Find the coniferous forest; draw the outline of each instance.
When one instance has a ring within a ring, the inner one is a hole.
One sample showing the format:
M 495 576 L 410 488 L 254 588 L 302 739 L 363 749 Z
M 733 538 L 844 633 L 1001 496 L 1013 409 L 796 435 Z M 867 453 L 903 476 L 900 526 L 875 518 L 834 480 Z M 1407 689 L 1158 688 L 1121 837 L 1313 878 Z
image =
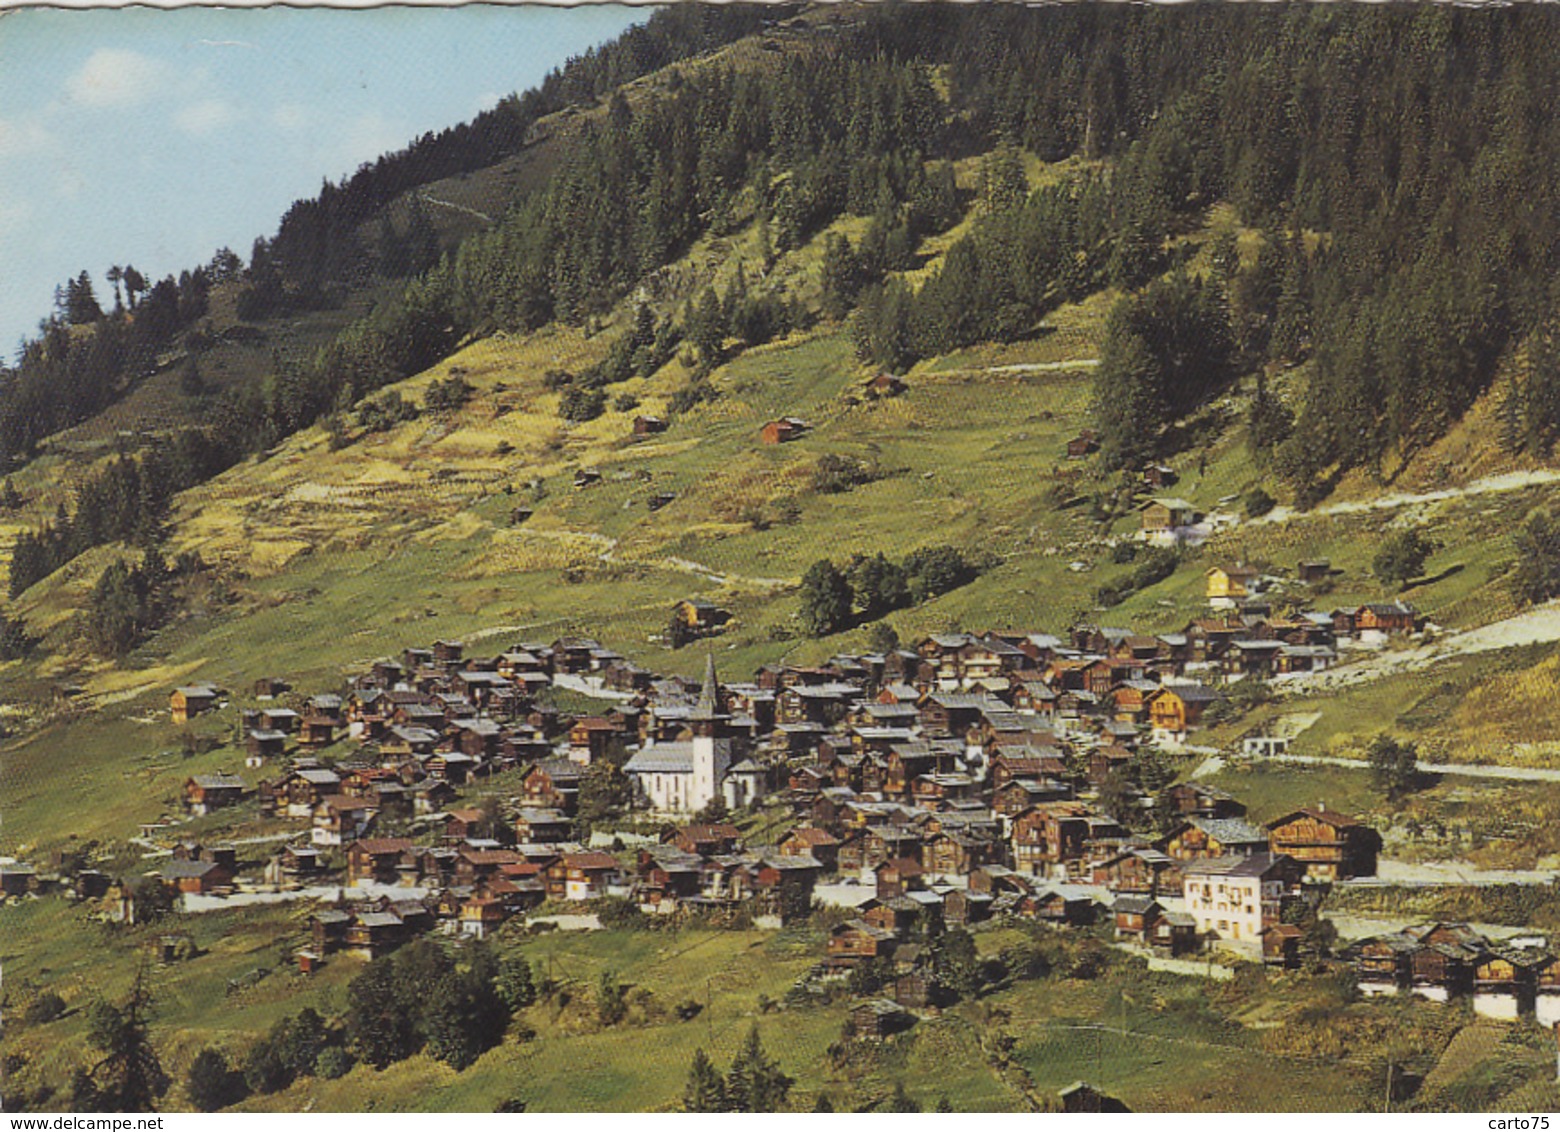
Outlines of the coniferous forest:
M 712 365 L 732 338 L 751 346 L 817 317 L 849 318 L 860 357 L 893 369 L 960 346 L 1032 334 L 1050 309 L 1109 285 L 1132 291 L 1108 324 L 1096 391 L 1106 459 L 1122 465 L 1174 445 L 1172 424 L 1241 374 L 1311 360 L 1308 385 L 1296 403 L 1259 395 L 1251 435 L 1303 507 L 1324 497 L 1345 470 L 1371 470 L 1436 438 L 1485 390 L 1503 354 L 1525 346 L 1532 362 L 1504 405 L 1510 443 L 1544 452 L 1560 427 L 1560 356 L 1553 348 L 1556 267 L 1560 267 L 1560 141 L 1552 51 L 1560 14 L 1538 5 L 1479 11 L 1446 7 L 871 7 L 846 28 L 764 66 L 695 68 L 630 105 L 618 85 L 781 20 L 789 10 L 676 6 L 468 124 L 425 137 L 294 206 L 245 261 L 224 248 L 210 263 L 152 285 L 130 266 L 113 270 L 114 304 L 99 300 L 86 273 L 61 288 L 57 310 L 0 379 L 0 454 L 24 461 L 40 439 L 108 406 L 153 367 L 158 353 L 197 333 L 212 283 L 239 279 L 238 313 L 250 320 L 334 303 L 369 277 L 406 282 L 307 364 L 279 363 L 263 382 L 227 392 L 182 456 L 136 458 L 154 500 L 319 420 L 336 417 L 382 386 L 424 369 L 469 336 L 591 318 L 678 256 L 696 239 L 760 216 L 778 254 L 846 213 L 872 218 L 860 241 L 831 237 L 823 269 L 824 305 L 812 313 L 755 281 L 736 294 L 698 296 L 677 318 L 636 328 L 601 370 L 569 377 L 571 412 L 599 411 L 599 390 L 688 345 Z M 552 174 L 489 229 L 444 248 L 414 206 L 398 229 L 383 210 L 404 189 L 515 153 L 547 112 L 607 101 Z M 1213 279 L 1178 274 L 1178 239 L 1213 202 L 1226 202 L 1264 236 L 1255 265 L 1229 249 Z M 13 592 L 83 546 L 145 526 L 151 502 L 108 522 L 63 515 L 22 554 Z M 956 222 L 963 209 L 948 161 L 984 152 L 973 220 L 928 279 L 905 283 L 917 241 Z M 1023 156 L 1082 159 L 1061 182 L 1027 191 Z M 708 394 L 695 382 L 683 403 Z

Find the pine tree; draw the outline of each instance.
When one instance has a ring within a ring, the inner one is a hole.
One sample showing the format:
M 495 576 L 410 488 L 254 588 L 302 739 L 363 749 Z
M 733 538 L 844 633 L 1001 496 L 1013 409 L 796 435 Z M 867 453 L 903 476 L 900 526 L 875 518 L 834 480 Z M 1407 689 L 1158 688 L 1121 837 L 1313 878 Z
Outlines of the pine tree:
M 763 1049 L 758 1028 L 754 1022 L 734 1059 L 725 1079 L 724 1093 L 727 1111 L 760 1113 L 782 1111 L 794 1080 L 782 1072 Z
M 684 1111 L 692 1113 L 709 1113 L 726 1111 L 726 1102 L 723 1078 L 703 1049 L 699 1047 L 694 1055 L 684 1092 L 683 1103 Z
M 170 1083 L 149 1037 L 149 1017 L 153 1004 L 143 968 L 138 970 L 129 996 L 120 1007 L 101 1002 L 92 1009 L 89 1019 L 88 1040 L 104 1055 L 87 1074 L 94 1103 L 89 1111 L 128 1112 L 156 1112 L 156 1102 L 167 1090 Z

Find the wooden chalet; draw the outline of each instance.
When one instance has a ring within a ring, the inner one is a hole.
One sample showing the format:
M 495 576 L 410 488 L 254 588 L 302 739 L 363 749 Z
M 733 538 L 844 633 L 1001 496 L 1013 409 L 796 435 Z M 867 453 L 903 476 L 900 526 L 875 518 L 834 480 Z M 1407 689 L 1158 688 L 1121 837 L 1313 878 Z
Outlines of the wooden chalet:
M 186 807 L 191 814 L 202 815 L 237 804 L 242 800 L 245 789 L 244 781 L 236 776 L 220 773 L 206 775 L 196 775 L 186 780 L 184 787 L 184 799 Z
M 346 877 L 348 886 L 356 886 L 367 880 L 382 884 L 395 884 L 404 879 L 414 879 L 403 872 L 403 866 L 409 856 L 414 857 L 412 840 L 404 838 L 373 838 L 354 840 L 346 849 Z
M 881 372 L 863 382 L 863 391 L 868 398 L 885 398 L 897 396 L 907 391 L 908 385 L 902 378 L 886 372 Z
M 778 852 L 785 856 L 810 857 L 818 861 L 825 871 L 832 872 L 837 868 L 839 840 L 827 830 L 813 827 L 799 826 L 791 829 L 778 845 Z
M 341 948 L 348 953 L 371 961 L 394 950 L 407 941 L 410 935 L 404 920 L 394 912 L 361 912 L 352 916 L 342 935 Z
M 1308 879 L 1328 882 L 1364 876 L 1374 876 L 1381 838 L 1374 830 L 1354 819 L 1333 811 L 1305 808 L 1293 811 L 1267 824 L 1271 853 L 1288 855 L 1302 865 Z
M 1303 938 L 1303 930 L 1295 924 L 1279 923 L 1265 926 L 1260 934 L 1264 964 L 1289 969 L 1298 968 L 1300 959 L 1300 948 Z
M 172 722 L 176 724 L 186 724 L 192 719 L 215 709 L 218 698 L 218 691 L 210 685 L 192 685 L 177 688 L 170 694 L 170 706 Z
M 1114 918 L 1114 938 L 1119 941 L 1129 941 L 1147 945 L 1150 940 L 1150 930 L 1154 922 L 1165 910 L 1153 897 L 1134 895 L 1123 895 L 1117 897 L 1112 907 Z
M 916 1024 L 916 1017 L 896 1001 L 886 998 L 874 998 L 858 1004 L 849 1011 L 849 1022 L 853 1036 L 864 1039 L 881 1039 L 911 1028 Z
M 700 598 L 681 599 L 673 605 L 673 616 L 690 630 L 696 633 L 709 633 L 727 623 L 731 618 L 730 612 L 707 600 Z
M 1193 817 L 1182 822 L 1154 843 L 1170 858 L 1183 861 L 1230 855 L 1247 856 L 1268 850 L 1271 845 L 1267 833 L 1252 826 L 1240 818 L 1215 818 Z
M 781 444 L 797 439 L 805 433 L 809 427 L 806 422 L 794 417 L 785 417 L 769 421 L 760 429 L 760 438 L 763 443 L 769 445 Z
M 233 870 L 221 862 L 213 860 L 181 860 L 175 859 L 164 863 L 159 875 L 164 884 L 180 894 L 207 894 L 231 888 L 234 880 Z
M 662 842 L 674 844 L 684 852 L 701 856 L 714 856 L 734 853 L 741 848 L 742 834 L 737 827 L 727 823 L 685 825 L 668 830 L 662 834 Z
M 1195 918 L 1185 913 L 1161 911 L 1151 919 L 1146 942 L 1156 951 L 1166 953 L 1173 957 L 1191 953 L 1197 949 L 1198 939 Z
M 616 858 L 605 852 L 566 853 L 549 868 L 547 882 L 549 896 L 572 900 L 587 900 L 607 895 L 607 886 L 616 880 L 620 868 Z
M 1152 499 L 1139 506 L 1141 530 L 1149 534 L 1173 531 L 1190 526 L 1197 521 L 1198 513 L 1194 505 L 1183 499 L 1169 497 Z
M 875 927 L 861 918 L 838 923 L 831 931 L 827 943 L 825 966 L 833 970 L 849 969 L 863 962 L 893 955 L 897 942 L 894 932 Z
M 1179 893 L 1182 883 L 1182 878 L 1174 860 L 1161 851 L 1145 847 L 1132 847 L 1110 854 L 1089 867 L 1089 876 L 1092 883 L 1106 888 L 1113 892 L 1154 896 Z
M 548 808 L 522 807 L 514 820 L 514 832 L 517 842 L 551 844 L 568 840 L 573 830 L 573 820 L 559 810 Z
M 1183 737 L 1200 722 L 1204 711 L 1212 704 L 1224 698 L 1220 691 L 1198 684 L 1163 685 L 1144 696 L 1149 712 L 1149 722 L 1156 733 L 1173 737 Z

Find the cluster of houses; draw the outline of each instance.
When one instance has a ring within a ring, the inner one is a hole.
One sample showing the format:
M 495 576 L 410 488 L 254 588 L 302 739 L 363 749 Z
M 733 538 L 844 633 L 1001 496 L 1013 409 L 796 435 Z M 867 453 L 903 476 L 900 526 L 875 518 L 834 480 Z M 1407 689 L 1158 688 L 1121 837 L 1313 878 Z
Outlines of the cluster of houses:
M 1359 989 L 1367 996 L 1413 994 L 1441 1002 L 1470 998 L 1475 1012 L 1494 1018 L 1509 1019 L 1531 1016 L 1547 1027 L 1560 1023 L 1560 958 L 1539 939 L 1516 939 L 1497 944 L 1465 923 L 1430 922 L 1354 942 L 1344 954 L 1353 964 Z
M 1179 954 L 1216 942 L 1285 963 L 1297 956 L 1296 912 L 1323 883 L 1373 874 L 1379 838 L 1360 822 L 1322 808 L 1301 810 L 1256 829 L 1237 800 L 1196 781 L 1149 792 L 1134 784 L 1146 743 L 1182 740 L 1223 693 L 1198 677 L 1221 670 L 1235 646 L 1282 624 L 1233 611 L 1165 637 L 1080 626 L 1065 639 L 1036 633 L 942 633 L 885 654 L 835 657 L 822 666 L 765 665 L 749 683 L 722 684 L 710 657 L 700 682 L 656 677 L 591 639 L 516 644 L 493 656 L 469 657 L 460 642 L 442 641 L 376 664 L 341 691 L 242 712 L 252 764 L 283 764 L 251 791 L 236 774 L 195 775 L 185 784 L 188 809 L 207 813 L 255 796 L 263 816 L 306 824 L 307 832 L 267 865 L 267 882 L 310 886 L 339 873 L 365 899 L 333 908 L 316 926 L 315 957 L 340 949 L 375 955 L 430 925 L 479 936 L 541 902 L 628 896 L 650 913 L 741 907 L 781 917 L 823 902 L 852 910 L 830 939 L 827 963 L 836 970 L 910 949 L 932 923 L 963 924 L 1007 914 L 1078 924 L 1113 915 L 1118 939 Z M 581 794 L 594 765 L 621 767 L 638 812 L 664 821 L 662 839 L 612 853 L 574 841 Z M 771 845 L 747 846 L 721 815 L 766 801 L 790 809 L 795 825 Z M 228 863 L 202 859 L 173 861 L 165 881 L 186 893 L 224 892 L 235 882 Z M 544 693 L 554 683 L 617 695 L 616 707 L 600 716 L 561 716 Z M 485 808 L 457 808 L 468 785 L 511 770 L 519 787 Z M 171 707 L 188 718 L 223 704 L 218 688 L 178 688 Z M 257 683 L 256 698 L 290 692 L 280 679 Z M 689 601 L 675 612 L 693 620 L 705 607 Z M 1095 797 L 1109 783 L 1112 813 Z

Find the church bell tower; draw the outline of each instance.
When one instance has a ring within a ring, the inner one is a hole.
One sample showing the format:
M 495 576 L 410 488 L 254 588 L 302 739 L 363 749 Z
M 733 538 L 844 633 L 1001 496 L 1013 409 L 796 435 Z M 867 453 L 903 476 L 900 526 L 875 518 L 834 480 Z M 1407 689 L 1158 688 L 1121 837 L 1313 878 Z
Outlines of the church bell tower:
M 721 794 L 725 776 L 731 764 L 731 739 L 726 725 L 730 717 L 720 711 L 719 688 L 712 653 L 707 658 L 706 672 L 698 703 L 689 718 L 692 734 L 693 788 L 689 799 L 690 809 L 699 811 Z

